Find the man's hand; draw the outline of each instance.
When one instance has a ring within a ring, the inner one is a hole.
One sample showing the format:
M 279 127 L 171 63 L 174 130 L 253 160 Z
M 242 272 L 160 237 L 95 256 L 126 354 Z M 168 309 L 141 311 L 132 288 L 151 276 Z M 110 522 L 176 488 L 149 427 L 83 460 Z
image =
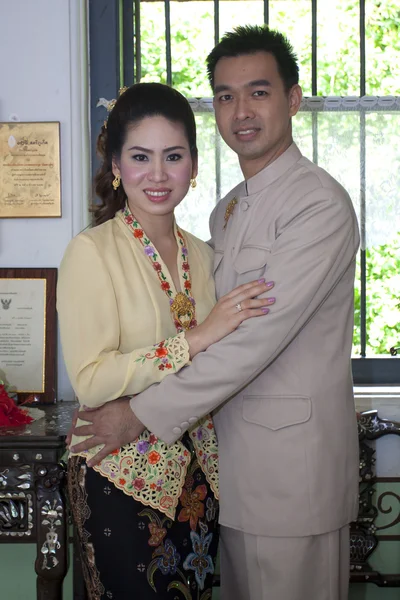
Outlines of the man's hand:
M 88 439 L 78 444 L 71 448 L 71 452 L 78 453 L 92 448 L 98 445 L 105 445 L 92 459 L 87 462 L 89 467 L 93 467 L 113 451 L 137 439 L 146 427 L 139 421 L 131 409 L 129 403 L 129 398 L 123 397 L 112 401 L 108 402 L 98 409 L 92 410 L 81 410 L 78 415 L 80 419 L 90 422 L 90 424 L 74 428 L 73 433 L 78 436 L 93 436 Z

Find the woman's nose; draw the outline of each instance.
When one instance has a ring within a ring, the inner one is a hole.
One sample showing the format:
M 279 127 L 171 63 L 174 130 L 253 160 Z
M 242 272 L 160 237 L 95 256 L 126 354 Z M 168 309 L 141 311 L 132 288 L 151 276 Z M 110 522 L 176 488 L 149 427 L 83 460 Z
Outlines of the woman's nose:
M 148 177 L 151 181 L 158 182 L 165 181 L 168 177 L 168 175 L 165 166 L 165 162 L 162 160 L 155 160 L 151 165 L 150 171 Z

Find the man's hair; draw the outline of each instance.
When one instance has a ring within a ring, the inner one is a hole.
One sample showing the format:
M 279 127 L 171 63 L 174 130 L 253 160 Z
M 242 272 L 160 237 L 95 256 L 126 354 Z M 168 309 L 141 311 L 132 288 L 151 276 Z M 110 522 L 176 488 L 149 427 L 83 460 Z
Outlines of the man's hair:
M 292 46 L 286 37 L 278 31 L 269 29 L 267 25 L 257 26 L 246 25 L 237 27 L 231 32 L 226 33 L 208 56 L 206 60 L 208 78 L 212 89 L 214 89 L 214 76 L 216 65 L 221 58 L 253 54 L 262 51 L 272 54 L 277 62 L 278 70 L 287 91 L 299 81 L 299 69 L 296 55 Z

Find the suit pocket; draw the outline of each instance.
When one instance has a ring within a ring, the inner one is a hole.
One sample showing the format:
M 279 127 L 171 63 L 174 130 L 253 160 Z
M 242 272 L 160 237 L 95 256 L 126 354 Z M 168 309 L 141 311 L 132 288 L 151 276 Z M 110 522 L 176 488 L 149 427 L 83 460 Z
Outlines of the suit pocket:
M 252 278 L 256 279 L 260 274 L 264 272 L 270 254 L 270 250 L 266 248 L 254 246 L 244 246 L 239 253 L 233 262 L 234 269 L 238 274 L 251 273 Z
M 311 401 L 310 397 L 302 396 L 277 396 L 245 395 L 243 402 L 243 419 L 248 422 L 262 426 L 275 431 L 287 427 L 307 422 L 311 416 Z

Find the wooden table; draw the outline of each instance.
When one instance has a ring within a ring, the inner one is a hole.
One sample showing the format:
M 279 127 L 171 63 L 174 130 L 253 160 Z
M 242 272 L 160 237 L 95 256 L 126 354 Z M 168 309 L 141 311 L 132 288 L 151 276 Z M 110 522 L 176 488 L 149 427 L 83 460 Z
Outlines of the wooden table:
M 67 571 L 68 543 L 67 527 L 68 521 L 64 491 L 65 465 L 60 461 L 65 451 L 65 440 L 76 404 L 71 402 L 61 402 L 54 405 L 37 407 L 45 412 L 45 417 L 36 421 L 29 425 L 17 428 L 0 428 L 0 543 L 32 542 L 36 543 L 37 551 L 35 570 L 37 574 L 37 600 L 62 600 L 62 583 Z

